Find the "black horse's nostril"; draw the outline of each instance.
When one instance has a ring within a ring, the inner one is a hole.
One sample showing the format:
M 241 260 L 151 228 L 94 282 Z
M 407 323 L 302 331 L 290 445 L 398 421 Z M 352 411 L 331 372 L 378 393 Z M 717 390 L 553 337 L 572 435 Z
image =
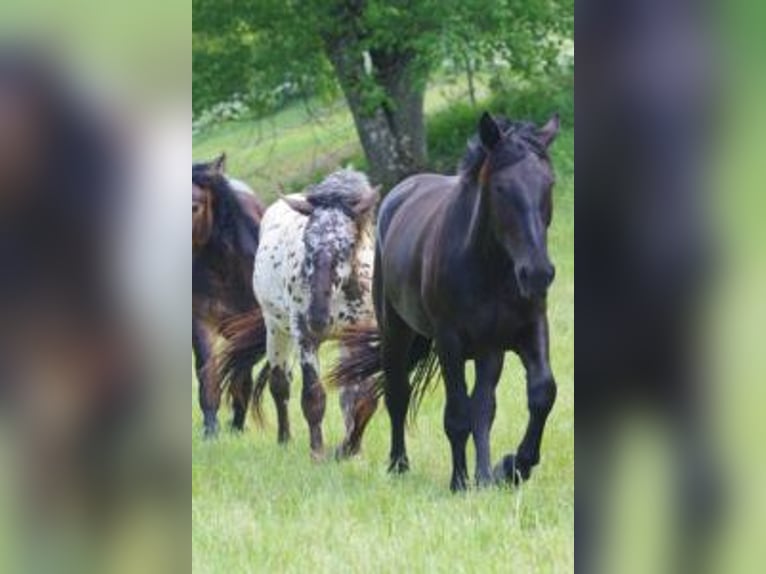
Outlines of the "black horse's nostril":
M 555 268 L 550 264 L 545 264 L 538 266 L 529 266 L 525 265 L 519 267 L 517 278 L 522 289 L 522 293 L 526 296 L 538 297 L 544 295 L 551 284 L 555 276 Z
M 555 278 L 556 271 L 554 265 L 548 265 L 543 271 L 543 280 L 546 286 L 546 287 L 550 286 Z
M 555 274 L 555 270 L 552 265 L 547 265 L 537 268 L 531 275 L 531 287 L 534 292 L 538 294 L 543 294 L 551 284 Z

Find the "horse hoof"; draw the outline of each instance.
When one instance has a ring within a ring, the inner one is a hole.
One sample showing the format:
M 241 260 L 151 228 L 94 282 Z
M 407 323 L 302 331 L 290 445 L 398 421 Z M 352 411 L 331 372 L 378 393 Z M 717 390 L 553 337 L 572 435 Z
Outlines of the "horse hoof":
M 486 475 L 488 476 L 476 476 L 476 488 L 482 490 L 490 487 L 494 485 L 496 481 L 492 476 Z
M 208 426 L 204 428 L 203 435 L 203 440 L 208 441 L 216 439 L 218 434 L 218 430 L 217 426 Z
M 354 447 L 344 442 L 335 449 L 335 460 L 340 461 L 348 459 L 358 455 L 360 451 L 360 447 Z
M 450 485 L 450 489 L 452 493 L 462 493 L 467 491 L 467 485 L 468 481 L 464 476 L 459 478 L 452 478 Z
M 392 474 L 404 474 L 410 470 L 409 462 L 406 457 L 402 457 L 395 460 L 392 460 L 388 468 L 388 472 Z
M 278 445 L 282 446 L 286 446 L 290 441 L 291 437 L 289 433 L 287 434 L 280 434 L 278 437 L 277 441 Z
M 501 484 L 507 484 L 515 486 L 519 486 L 523 482 L 529 478 L 529 473 L 524 474 L 517 466 L 515 455 L 507 455 L 496 465 L 493 471 L 493 477 L 496 483 Z
M 317 463 L 321 463 L 326 461 L 327 457 L 326 453 L 323 449 L 321 450 L 311 450 L 311 458 L 312 462 Z

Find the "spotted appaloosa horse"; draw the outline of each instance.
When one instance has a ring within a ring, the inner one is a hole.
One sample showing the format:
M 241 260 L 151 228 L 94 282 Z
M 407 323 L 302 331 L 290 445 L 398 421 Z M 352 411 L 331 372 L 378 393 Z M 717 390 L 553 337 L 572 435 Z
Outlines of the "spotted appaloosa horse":
M 223 325 L 232 317 L 247 313 L 259 317 L 260 312 L 251 287 L 253 261 L 258 244 L 260 219 L 264 210 L 263 205 L 247 186 L 224 175 L 225 159 L 223 155 L 211 162 L 194 164 L 192 168 L 192 224 L 193 263 L 192 282 L 193 296 L 192 339 L 196 370 L 199 383 L 199 403 L 204 416 L 205 436 L 213 436 L 218 429 L 217 412 L 219 408 L 222 388 L 207 366 L 212 366 L 217 357 L 214 348 L 215 339 L 221 335 L 227 338 Z M 246 360 L 239 361 L 231 374 L 229 388 L 234 412 L 232 427 L 239 430 L 243 427 L 253 385 L 251 371 L 258 358 L 257 353 L 250 353 Z M 263 329 L 262 323 L 250 321 L 249 329 Z M 251 331 L 238 333 L 238 337 L 259 336 Z M 235 345 L 237 341 L 226 341 L 227 346 Z
M 336 338 L 349 327 L 374 324 L 371 294 L 372 269 L 374 256 L 373 221 L 378 195 L 364 174 L 351 170 L 342 170 L 332 174 L 305 194 L 284 197 L 268 208 L 261 222 L 261 240 L 256 257 L 253 282 L 255 294 L 261 306 L 267 334 L 267 357 L 271 368 L 269 385 L 277 406 L 279 443 L 290 439 L 287 403 L 289 399 L 291 374 L 290 361 L 294 349 L 298 349 L 303 380 L 302 409 L 309 426 L 312 457 L 322 458 L 324 447 L 321 427 L 326 403 L 325 392 L 319 378 L 318 348 L 323 341 Z M 365 426 L 376 409 L 377 401 L 367 390 L 367 381 L 341 392 L 341 406 L 346 424 L 346 436 L 336 454 L 342 458 L 357 453 Z M 254 394 L 255 405 L 259 404 L 265 381 L 258 381 Z M 261 344 L 251 339 L 242 342 L 256 350 Z

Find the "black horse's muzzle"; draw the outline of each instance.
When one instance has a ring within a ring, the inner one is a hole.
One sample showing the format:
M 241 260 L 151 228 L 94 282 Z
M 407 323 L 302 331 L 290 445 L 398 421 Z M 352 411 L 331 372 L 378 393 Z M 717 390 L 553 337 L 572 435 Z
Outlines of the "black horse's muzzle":
M 547 262 L 539 265 L 520 265 L 516 272 L 522 296 L 529 299 L 543 299 L 547 294 L 547 292 L 555 277 L 555 267 L 551 264 Z

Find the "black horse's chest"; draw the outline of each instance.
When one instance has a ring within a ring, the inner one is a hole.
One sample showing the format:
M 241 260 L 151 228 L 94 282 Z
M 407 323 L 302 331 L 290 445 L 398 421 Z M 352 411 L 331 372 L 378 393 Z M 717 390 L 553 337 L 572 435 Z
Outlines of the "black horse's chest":
M 438 317 L 438 329 L 448 329 L 458 334 L 468 355 L 474 356 L 486 351 L 512 349 L 520 334 L 538 315 L 540 305 L 521 298 L 512 271 L 500 264 L 490 273 L 484 273 L 468 263 L 460 267 L 456 273 L 441 274 L 431 287 L 428 299 L 437 303 L 428 310 L 433 317 Z

